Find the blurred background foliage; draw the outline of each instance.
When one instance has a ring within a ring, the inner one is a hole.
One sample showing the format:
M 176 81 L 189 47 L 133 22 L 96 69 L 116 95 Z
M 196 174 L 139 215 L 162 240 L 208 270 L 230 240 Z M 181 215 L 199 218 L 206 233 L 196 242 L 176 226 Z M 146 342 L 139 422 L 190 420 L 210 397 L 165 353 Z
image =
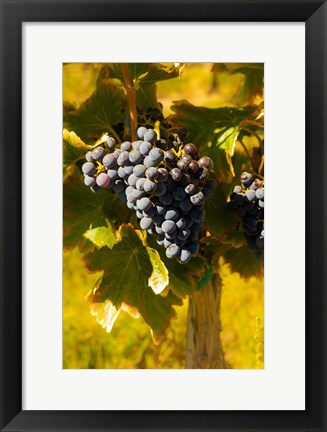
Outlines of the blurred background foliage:
M 99 275 L 94 273 L 89 273 L 83 265 L 82 256 L 77 248 L 64 253 L 63 302 L 63 368 L 181 368 L 185 368 L 186 330 L 188 303 L 185 299 L 183 306 L 175 307 L 178 317 L 173 320 L 165 338 L 158 346 L 154 345 L 147 325 L 142 318 L 135 319 L 125 312 L 121 313 L 110 334 L 101 327 L 90 313 L 89 303 L 85 300 L 89 287 L 93 286 Z M 163 111 L 165 115 L 171 114 L 170 107 L 173 101 L 184 99 L 195 105 L 208 107 L 239 106 L 254 103 L 258 104 L 262 99 L 262 86 L 263 68 L 256 65 L 240 64 L 208 64 L 181 64 L 181 76 L 157 83 L 157 98 L 163 105 Z M 220 270 L 223 283 L 221 306 L 222 340 L 225 357 L 228 367 L 240 369 L 264 368 L 263 354 L 264 290 L 262 277 L 242 279 L 238 273 L 232 273 L 228 264 L 221 263 Z M 65 103 L 78 108 L 95 90 L 98 76 L 103 64 L 68 64 L 63 66 L 63 99 Z

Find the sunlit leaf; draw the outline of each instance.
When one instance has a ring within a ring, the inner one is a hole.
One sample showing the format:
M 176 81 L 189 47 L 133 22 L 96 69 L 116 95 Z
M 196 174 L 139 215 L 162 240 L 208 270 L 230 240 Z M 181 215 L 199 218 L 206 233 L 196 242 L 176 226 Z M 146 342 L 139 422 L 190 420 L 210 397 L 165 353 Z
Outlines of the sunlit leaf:
M 159 340 L 169 325 L 170 320 L 176 315 L 172 306 L 179 303 L 177 298 L 171 295 L 164 297 L 155 294 L 152 289 L 147 283 L 152 273 L 152 265 L 147 251 L 141 240 L 130 225 L 122 225 L 121 230 L 122 240 L 111 249 L 105 248 L 94 251 L 86 256 L 85 261 L 87 266 L 90 271 L 103 271 L 103 276 L 98 288 L 92 296 L 92 302 L 103 302 L 109 299 L 118 310 L 123 302 L 133 307 L 138 309 L 143 318 L 152 329 L 155 340 Z
M 63 162 L 64 176 L 69 168 L 75 163 L 79 160 L 84 157 L 85 153 L 90 149 L 90 146 L 86 145 L 76 134 L 75 132 L 64 129 L 63 132 Z
M 148 281 L 149 286 L 152 288 L 155 294 L 159 294 L 165 289 L 169 282 L 169 276 L 168 271 L 161 259 L 159 253 L 154 249 L 149 247 L 145 247 L 149 255 L 150 261 L 152 265 L 153 270 L 151 275 Z
M 89 230 L 84 233 L 84 237 L 91 241 L 96 247 L 100 248 L 106 246 L 112 248 L 117 242 L 116 231 L 110 222 L 106 220 L 107 226 L 103 226 Z
M 94 144 L 102 134 L 108 132 L 109 136 L 114 136 L 119 139 L 115 131 L 115 126 L 123 122 L 127 113 L 127 100 L 126 93 L 120 81 L 113 79 L 107 79 L 99 84 L 91 97 L 84 102 L 77 110 L 73 111 L 64 112 L 64 124 L 66 128 L 73 130 L 88 144 Z
M 105 302 L 101 303 L 91 303 L 90 308 L 91 315 L 96 317 L 96 321 L 105 329 L 107 333 L 110 333 L 116 320 L 118 317 L 120 312 L 120 308 L 116 309 L 114 305 L 110 301 L 106 300 Z

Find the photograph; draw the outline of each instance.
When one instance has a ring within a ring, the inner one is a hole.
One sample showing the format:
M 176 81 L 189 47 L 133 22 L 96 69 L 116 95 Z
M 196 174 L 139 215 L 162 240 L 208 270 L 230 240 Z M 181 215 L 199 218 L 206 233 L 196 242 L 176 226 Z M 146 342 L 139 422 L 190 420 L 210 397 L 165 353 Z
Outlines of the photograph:
M 63 355 L 62 364 L 64 369 L 264 369 L 264 63 L 64 63 L 62 67 L 63 97 Z

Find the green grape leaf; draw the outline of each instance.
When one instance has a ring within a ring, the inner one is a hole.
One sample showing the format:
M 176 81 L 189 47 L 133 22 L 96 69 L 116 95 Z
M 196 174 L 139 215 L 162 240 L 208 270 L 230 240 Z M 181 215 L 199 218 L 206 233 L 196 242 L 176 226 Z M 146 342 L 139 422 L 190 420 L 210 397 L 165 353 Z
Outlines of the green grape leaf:
M 226 130 L 233 127 L 237 127 L 244 119 L 254 119 L 257 114 L 257 106 L 248 106 L 240 108 L 225 107 L 215 108 L 197 107 L 184 100 L 173 102 L 171 109 L 175 114 L 169 119 L 178 126 L 186 128 L 188 132 L 188 140 L 195 143 L 201 150 L 206 147 L 209 142 L 216 142 L 219 131 L 225 128 Z
M 239 134 L 239 126 L 233 126 L 228 128 L 224 128 L 219 134 L 217 140 L 217 146 L 225 151 L 227 163 L 228 163 L 229 169 L 233 176 L 235 176 L 235 173 L 232 161 L 232 158 L 234 154 L 237 138 Z
M 63 132 L 63 161 L 64 177 L 69 169 L 69 168 L 79 160 L 83 158 L 85 154 L 91 147 L 87 145 L 77 136 L 75 132 L 64 129 Z
M 76 167 L 65 180 L 63 188 L 63 205 L 64 225 L 63 229 L 64 247 L 69 249 L 78 246 L 82 249 L 87 241 L 84 236 L 87 231 L 102 226 L 107 227 L 107 219 L 111 222 L 116 222 L 123 223 L 129 221 L 130 213 L 125 205 L 119 201 L 119 200 L 111 190 L 105 190 L 95 194 L 83 184 L 83 177 Z
M 156 295 L 148 285 L 148 281 L 151 276 L 152 271 L 152 267 L 148 252 L 139 236 L 130 225 L 122 225 L 120 229 L 121 241 L 111 249 L 105 247 L 94 251 L 85 257 L 85 261 L 88 268 L 91 272 L 103 271 L 103 277 L 98 287 L 93 293 L 90 299 L 93 302 L 103 302 L 108 300 L 114 305 L 116 309 L 119 309 L 122 303 L 126 303 L 132 307 L 137 308 L 145 321 L 150 327 L 153 334 L 154 340 L 158 341 L 163 335 L 169 325 L 170 321 L 176 314 L 173 308 L 173 304 L 180 304 L 179 300 L 174 296 L 170 295 L 166 297 L 160 295 Z
M 106 219 L 107 227 L 103 226 L 95 228 L 89 230 L 84 233 L 84 237 L 91 241 L 97 248 L 100 248 L 106 246 L 109 248 L 111 248 L 116 244 L 118 240 L 116 235 L 116 231 L 112 224 Z
M 152 248 L 147 246 L 146 249 L 148 253 L 153 270 L 151 275 L 148 281 L 149 286 L 152 288 L 155 294 L 159 294 L 165 289 L 169 282 L 169 274 L 167 269 L 165 265 L 161 259 L 158 251 Z
M 228 237 L 224 240 L 220 241 L 212 237 L 208 237 L 203 241 L 204 247 L 204 255 L 208 262 L 210 262 L 214 268 L 217 268 L 221 257 L 225 263 L 229 264 L 231 271 L 239 273 L 242 278 L 246 280 L 253 276 L 261 278 L 263 277 L 263 263 L 257 259 L 256 255 L 247 246 L 245 239 L 241 237 L 242 233 L 240 233 L 236 236 Z
M 263 96 L 264 76 L 264 63 L 257 63 L 239 64 L 235 63 L 226 65 L 226 71 L 231 74 L 240 73 L 244 75 L 244 81 L 242 86 L 236 98 L 236 104 L 243 105 L 247 103 L 252 103 L 257 96 L 261 97 Z
M 239 223 L 239 219 L 235 211 L 227 205 L 227 198 L 224 192 L 221 183 L 216 188 L 212 196 L 206 200 L 206 213 L 205 226 L 208 231 L 214 236 L 220 238 L 224 234 L 236 230 Z
M 127 98 L 125 90 L 122 86 L 121 82 L 115 79 L 107 79 L 98 83 L 98 86 L 91 96 L 75 111 L 70 110 L 64 112 L 64 124 L 66 128 L 74 130 L 85 142 L 92 144 L 104 133 L 108 132 L 108 134 L 115 137 L 119 142 L 119 138 L 116 133 L 114 127 L 123 122 L 128 111 L 127 104 Z

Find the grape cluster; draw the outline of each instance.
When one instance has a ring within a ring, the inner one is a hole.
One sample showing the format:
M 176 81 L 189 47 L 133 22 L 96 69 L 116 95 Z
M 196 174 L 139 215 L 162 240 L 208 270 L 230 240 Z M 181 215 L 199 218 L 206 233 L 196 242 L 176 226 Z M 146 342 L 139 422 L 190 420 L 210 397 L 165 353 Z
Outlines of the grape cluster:
M 255 253 L 258 259 L 263 261 L 264 257 L 264 183 L 248 172 L 244 172 L 241 176 L 241 180 L 242 186 L 238 185 L 235 186 L 230 198 L 231 205 L 242 219 L 242 224 L 245 232 L 244 233 L 249 249 Z
M 152 234 L 157 234 L 157 243 L 165 247 L 167 258 L 175 258 L 182 263 L 188 262 L 199 250 L 199 236 L 205 217 L 205 211 L 204 207 L 205 199 L 213 193 L 216 183 L 210 176 L 213 164 L 208 156 L 199 157 L 196 146 L 192 143 L 184 144 L 178 137 L 168 140 L 158 139 L 155 131 L 141 126 L 137 131 L 139 140 L 132 142 L 126 141 L 121 144 L 119 148 L 114 138 L 109 137 L 105 143 L 86 153 L 86 161 L 82 167 L 85 185 L 90 187 L 93 192 L 110 188 L 119 194 L 120 199 L 131 209 L 135 210 L 141 228 Z

